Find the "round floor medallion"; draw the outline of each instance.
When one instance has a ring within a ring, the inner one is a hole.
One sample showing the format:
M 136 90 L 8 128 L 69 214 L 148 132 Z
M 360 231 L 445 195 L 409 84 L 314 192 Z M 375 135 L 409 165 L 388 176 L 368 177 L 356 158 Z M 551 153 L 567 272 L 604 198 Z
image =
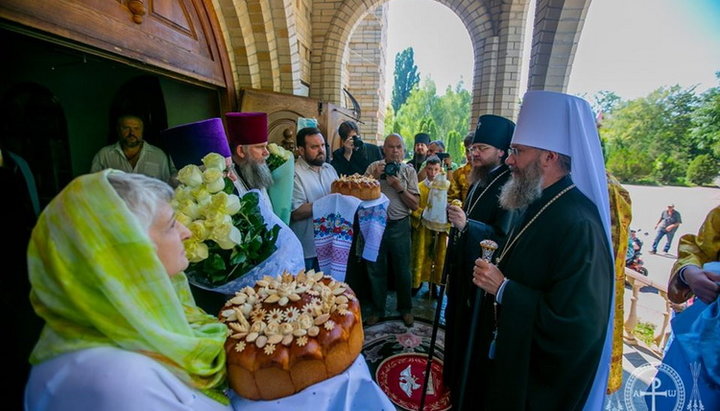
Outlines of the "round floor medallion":
M 424 380 L 425 371 L 427 363 L 427 355 L 415 353 L 401 353 L 389 357 L 383 360 L 376 370 L 375 375 L 377 383 L 395 405 L 407 410 L 415 410 L 419 408 Z M 443 363 L 438 358 L 433 359 L 424 410 L 440 411 L 450 409 L 450 398 L 449 393 L 442 382 L 442 373 Z

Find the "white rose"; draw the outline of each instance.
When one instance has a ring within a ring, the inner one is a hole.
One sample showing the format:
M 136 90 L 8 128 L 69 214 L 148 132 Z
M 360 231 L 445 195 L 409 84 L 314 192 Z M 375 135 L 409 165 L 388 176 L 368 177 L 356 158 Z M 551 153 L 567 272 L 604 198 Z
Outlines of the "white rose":
M 215 227 L 209 237 L 216 242 L 221 248 L 226 249 L 231 249 L 242 240 L 242 236 L 239 230 L 231 224 L 222 224 Z
M 198 204 L 204 207 L 206 205 L 211 201 L 211 195 L 206 188 L 202 186 L 199 186 L 192 189 L 192 194 Z
M 208 192 L 215 193 L 223 189 L 225 185 L 224 180 L 224 175 L 223 171 L 213 168 L 208 168 L 203 173 L 203 181 L 206 185 Z
M 206 169 L 216 169 L 224 171 L 226 167 L 226 159 L 221 155 L 217 153 L 210 153 L 205 156 L 202 159 L 203 164 L 205 165 Z
M 191 238 L 183 242 L 185 248 L 186 256 L 190 262 L 196 263 L 204 260 L 208 258 L 209 254 L 209 250 L 206 244 L 202 242 L 195 241 L 195 240 Z
M 180 202 L 179 201 L 177 210 L 185 215 L 192 220 L 197 219 L 200 215 L 200 209 L 199 205 L 192 200 L 184 200 Z
M 187 199 L 194 200 L 194 198 L 192 194 L 192 188 L 189 187 L 184 185 L 182 185 L 175 188 L 174 192 L 173 201 L 182 202 L 182 201 Z
M 185 185 L 191 187 L 196 187 L 202 184 L 203 180 L 202 176 L 202 172 L 198 166 L 192 164 L 184 167 L 179 171 L 177 177 L 180 182 Z
M 193 237 L 196 241 L 201 242 L 207 239 L 209 231 L 205 224 L 204 220 L 195 220 L 187 227 L 191 232 Z
M 183 213 L 179 211 L 178 210 L 175 214 L 175 216 L 176 220 L 182 224 L 187 227 L 191 224 L 193 220 L 189 217 Z

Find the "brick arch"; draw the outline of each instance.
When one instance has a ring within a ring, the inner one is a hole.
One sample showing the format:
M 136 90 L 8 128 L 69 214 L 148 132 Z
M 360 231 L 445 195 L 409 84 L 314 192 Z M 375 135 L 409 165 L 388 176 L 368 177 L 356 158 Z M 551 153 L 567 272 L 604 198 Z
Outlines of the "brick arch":
M 457 15 L 470 35 L 475 60 L 472 87 L 473 101 L 472 126 L 479 115 L 487 112 L 514 117 L 517 98 L 508 96 L 512 93 L 518 94 L 524 23 L 528 7 L 528 0 L 493 0 L 469 2 L 461 0 L 435 0 L 447 7 Z M 349 0 L 343 2 L 335 12 L 331 21 L 328 25 L 313 24 L 313 33 L 324 33 L 324 42 L 313 42 L 312 79 L 313 88 L 311 92 L 312 97 L 336 103 L 341 101 L 343 54 L 349 43 L 350 37 L 356 26 L 371 10 L 390 0 Z M 524 17 L 511 22 L 509 17 L 514 13 Z
M 236 86 L 253 88 L 293 94 L 299 85 L 299 72 L 300 60 L 297 48 L 294 11 L 291 0 L 251 0 L 247 1 L 227 0 L 214 0 L 219 19 L 223 30 Z
M 534 28 L 530 62 L 530 68 L 528 86 L 529 90 L 548 90 L 562 92 L 566 91 L 572 66 L 580 36 L 590 4 L 590 0 L 541 0 L 537 3 L 534 21 Z

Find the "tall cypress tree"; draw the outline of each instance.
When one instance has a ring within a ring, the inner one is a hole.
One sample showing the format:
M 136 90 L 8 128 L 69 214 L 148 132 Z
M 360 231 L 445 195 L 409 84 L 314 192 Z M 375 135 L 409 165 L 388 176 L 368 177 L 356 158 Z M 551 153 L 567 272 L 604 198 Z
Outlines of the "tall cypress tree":
M 420 77 L 414 59 L 414 51 L 412 47 L 408 47 L 397 54 L 395 59 L 394 84 L 392 94 L 392 106 L 396 113 L 405 102 L 413 89 L 419 82 Z

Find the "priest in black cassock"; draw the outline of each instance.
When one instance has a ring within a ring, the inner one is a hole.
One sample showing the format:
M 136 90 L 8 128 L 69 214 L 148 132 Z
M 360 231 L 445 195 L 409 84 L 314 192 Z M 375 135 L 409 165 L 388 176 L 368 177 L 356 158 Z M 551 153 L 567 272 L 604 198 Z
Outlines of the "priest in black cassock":
M 450 389 L 453 406 L 459 409 L 461 375 L 468 351 L 472 352 L 469 365 L 471 370 L 488 368 L 487 347 L 492 317 L 493 296 L 483 292 L 478 323 L 470 324 L 477 287 L 472 286 L 472 274 L 474 262 L 481 255 L 480 240 L 491 239 L 502 245 L 505 240 L 516 212 L 503 209 L 497 204 L 500 190 L 510 177 L 509 167 L 504 163 L 515 125 L 511 120 L 496 115 L 484 115 L 480 116 L 470 147 L 472 170 L 469 177 L 471 184 L 467 197 L 464 201 L 462 208 L 452 205 L 448 206 L 448 218 L 456 230 L 451 247 L 448 251 L 446 264 L 450 264 L 448 279 L 448 300 L 446 310 L 445 352 L 443 375 L 444 384 Z M 486 383 L 487 373 L 471 372 L 469 376 L 463 402 L 467 410 L 471 404 L 480 404 L 474 387 Z M 473 346 L 468 346 L 468 333 L 473 326 L 477 334 Z
M 476 260 L 473 283 L 496 297 L 495 320 L 490 332 L 489 349 L 492 365 L 489 369 L 474 371 L 489 374 L 486 385 L 472 388 L 482 390 L 484 409 L 530 410 L 602 410 L 608 372 L 612 324 L 613 264 L 611 248 L 608 192 L 602 156 L 593 114 L 586 100 L 564 94 L 544 91 L 532 91 L 525 94 L 507 161 L 513 175 L 501 192 L 500 203 L 506 209 L 527 209 L 510 233 L 504 246 L 499 248 L 491 264 L 481 259 Z

